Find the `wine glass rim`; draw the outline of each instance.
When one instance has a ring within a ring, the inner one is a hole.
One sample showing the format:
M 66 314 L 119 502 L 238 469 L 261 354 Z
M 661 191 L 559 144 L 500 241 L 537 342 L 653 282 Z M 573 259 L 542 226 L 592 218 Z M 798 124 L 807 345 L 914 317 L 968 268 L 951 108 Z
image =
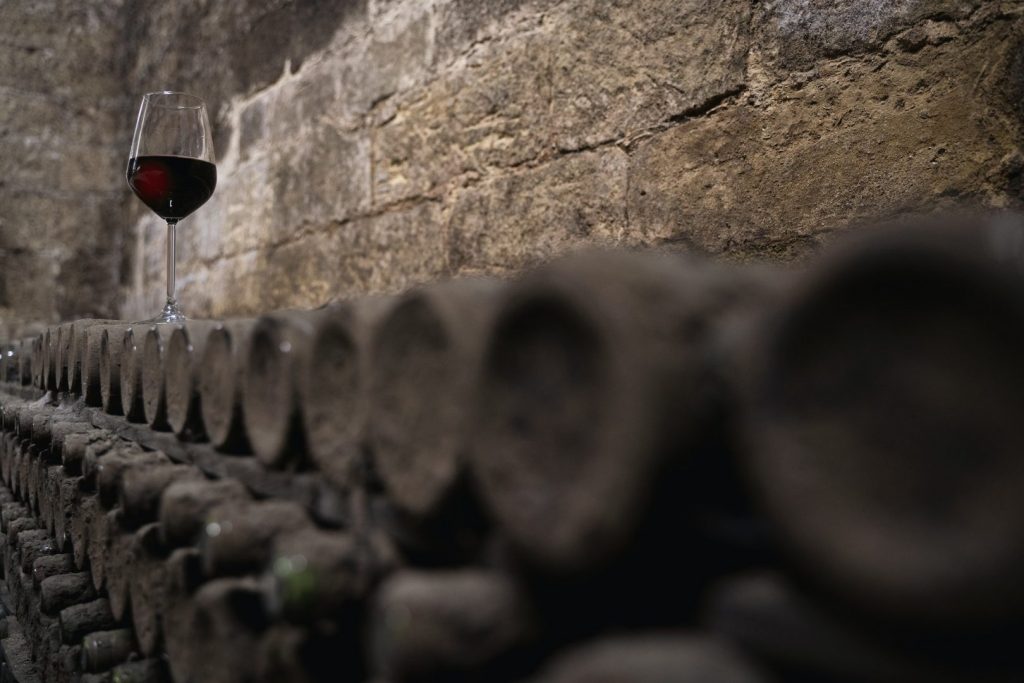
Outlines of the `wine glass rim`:
M 164 90 L 145 93 L 143 98 L 153 106 L 171 109 L 197 109 L 202 108 L 205 104 L 204 100 L 194 95 L 179 91 Z M 166 104 L 159 101 L 160 97 L 170 97 L 170 96 L 187 99 L 193 101 L 193 104 Z

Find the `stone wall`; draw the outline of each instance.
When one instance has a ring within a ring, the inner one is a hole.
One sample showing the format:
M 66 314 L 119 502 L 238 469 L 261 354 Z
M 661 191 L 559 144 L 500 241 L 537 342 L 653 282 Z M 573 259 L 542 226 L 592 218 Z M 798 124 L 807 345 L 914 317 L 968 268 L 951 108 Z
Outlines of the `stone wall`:
M 74 200 L 22 194 L 5 201 L 3 241 L 31 228 L 31 214 L 84 239 L 80 249 L 65 240 L 58 259 L 35 243 L 39 267 L 23 275 L 10 260 L 6 298 L 48 320 L 115 309 L 124 317 L 151 315 L 162 301 L 164 231 L 157 219 L 128 195 L 120 174 L 139 94 L 165 88 L 189 90 L 209 99 L 214 117 L 220 179 L 214 199 L 180 226 L 179 294 L 192 316 L 249 314 L 274 308 L 314 306 L 334 297 L 396 289 L 457 274 L 510 272 L 582 243 L 665 244 L 700 249 L 735 260 L 801 258 L 838 228 L 869 218 L 955 202 L 1014 207 L 1021 202 L 1022 3 L 1017 0 L 913 0 L 887 1 L 750 0 L 342 0 L 247 0 L 233 3 L 126 0 L 122 8 L 105 2 L 98 37 L 61 52 L 67 68 L 50 74 L 65 98 L 42 100 L 45 111 L 19 131 L 52 119 L 60 101 L 79 108 L 92 92 L 117 92 L 127 103 L 101 121 L 82 120 L 105 160 L 100 173 L 83 174 L 90 208 L 104 197 L 126 200 L 123 216 L 96 209 L 72 219 Z M 82 31 L 53 8 L 43 10 L 47 42 L 56 30 Z M 0 143 L 14 150 L 29 136 L 16 133 Z M 69 275 L 61 259 L 85 255 Z M 103 89 L 76 71 L 96 69 Z M 28 70 L 15 68 L 17 82 L 33 81 Z M 4 171 L 7 187 L 19 173 Z
M 901 2 L 727 1 L 373 0 L 332 4 L 254 2 L 228 11 L 217 5 L 187 13 L 182 2 L 161 5 L 177 23 L 151 18 L 135 25 L 132 88 L 181 87 L 203 93 L 217 108 L 221 182 L 213 201 L 182 227 L 181 298 L 195 315 L 247 314 L 278 307 L 313 306 L 335 296 L 400 289 L 417 282 L 466 273 L 511 271 L 577 245 L 597 242 L 682 244 L 735 259 L 792 258 L 808 252 L 830 231 L 859 219 L 964 199 L 998 206 L 1020 201 L 1020 3 L 905 0 Z M 157 310 L 161 293 L 163 230 L 140 210 L 125 309 L 129 315 Z M 167 36 L 167 26 L 201 27 L 196 35 Z
M 124 128 L 125 99 L 116 55 L 122 34 L 120 0 L 34 0 L 0 3 L 0 335 L 31 330 L 36 324 L 83 316 L 112 316 L 117 312 L 119 279 L 123 246 L 128 230 L 123 214 L 124 192 L 123 163 L 131 131 Z

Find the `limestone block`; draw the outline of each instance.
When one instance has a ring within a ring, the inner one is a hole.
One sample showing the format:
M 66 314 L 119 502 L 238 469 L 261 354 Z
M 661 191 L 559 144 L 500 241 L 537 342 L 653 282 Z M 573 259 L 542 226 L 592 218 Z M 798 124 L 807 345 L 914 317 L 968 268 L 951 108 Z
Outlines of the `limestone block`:
M 541 166 L 490 179 L 456 193 L 450 221 L 449 254 L 451 268 L 456 272 L 489 271 L 528 266 L 573 247 L 595 243 L 618 243 L 627 236 L 627 217 L 625 209 L 627 156 L 620 148 L 609 148 L 567 156 Z
M 741 0 L 658 0 L 628 1 L 588 0 L 565 6 L 553 34 L 557 41 L 552 47 L 551 77 L 554 91 L 551 112 L 556 147 L 571 150 L 592 146 L 701 109 L 744 85 L 746 56 L 751 46 L 750 4 Z
M 993 52 L 1010 26 L 990 28 L 990 39 L 971 45 L 947 43 L 894 59 L 874 58 L 858 63 L 843 62 L 820 65 L 814 80 L 790 79 L 761 102 L 741 104 L 680 125 L 640 143 L 630 159 L 629 212 L 645 242 L 681 242 L 709 252 L 740 258 L 774 258 L 801 255 L 829 230 L 873 217 L 935 207 L 962 197 L 999 206 L 1013 177 L 1012 154 L 1020 155 L 1019 143 L 998 112 L 1007 106 L 992 91 L 1001 78 L 1011 43 Z

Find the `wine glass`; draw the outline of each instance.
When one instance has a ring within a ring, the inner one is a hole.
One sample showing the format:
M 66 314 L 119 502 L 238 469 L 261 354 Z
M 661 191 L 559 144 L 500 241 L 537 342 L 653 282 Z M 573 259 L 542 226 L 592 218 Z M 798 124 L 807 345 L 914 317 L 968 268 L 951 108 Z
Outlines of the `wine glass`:
M 212 140 L 206 105 L 202 99 L 182 92 L 162 91 L 143 95 L 133 138 L 126 173 L 128 183 L 136 196 L 167 223 L 167 299 L 161 314 L 149 322 L 168 323 L 185 321 L 185 317 L 175 298 L 175 274 L 176 224 L 209 200 L 215 188 L 217 177 Z

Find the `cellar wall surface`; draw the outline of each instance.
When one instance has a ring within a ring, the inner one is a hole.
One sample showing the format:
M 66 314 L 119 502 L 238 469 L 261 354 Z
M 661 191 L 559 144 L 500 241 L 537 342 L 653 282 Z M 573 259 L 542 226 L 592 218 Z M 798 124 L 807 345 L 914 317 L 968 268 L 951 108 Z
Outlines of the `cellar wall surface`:
M 121 174 L 139 94 L 163 88 L 188 90 L 208 98 L 214 119 L 220 181 L 212 201 L 180 227 L 179 294 L 193 316 L 250 314 L 275 308 L 317 305 L 333 297 L 387 291 L 463 273 L 509 273 L 580 244 L 666 244 L 704 250 L 732 260 L 796 260 L 851 222 L 955 201 L 1015 207 L 1021 199 L 1021 2 L 907 0 L 900 2 L 601 0 L 396 0 L 193 2 L 134 2 L 117 3 L 8 3 L 3 26 L 26 25 L 0 47 L 10 63 L 4 70 L 2 250 L 4 325 L 116 312 L 128 319 L 150 314 L 161 303 L 164 232 L 158 220 L 128 195 Z M 39 192 L 44 174 L 66 192 Z M 33 171 L 36 157 L 48 159 L 46 170 Z
M 78 1 L 32 0 L 0 4 L 0 335 L 37 330 L 46 322 L 84 315 L 112 316 L 117 312 L 121 261 L 127 230 L 121 156 L 132 134 L 125 124 L 126 96 L 117 61 L 122 33 L 120 0 L 88 0 Z
M 1020 201 L 1020 2 L 775 2 L 723 1 L 373 0 L 345 3 L 247 4 L 247 12 L 182 10 L 191 3 L 168 3 L 128 42 L 137 49 L 129 83 L 139 92 L 157 83 L 203 92 L 216 106 L 222 181 L 213 200 L 183 228 L 181 298 L 204 314 L 221 315 L 318 304 L 336 295 L 395 290 L 454 274 L 510 272 L 581 244 L 679 244 L 737 259 L 788 259 L 807 254 L 832 230 L 861 219 L 957 198 L 998 205 Z M 139 315 L 159 305 L 163 234 L 154 218 L 140 209 L 124 312 Z

